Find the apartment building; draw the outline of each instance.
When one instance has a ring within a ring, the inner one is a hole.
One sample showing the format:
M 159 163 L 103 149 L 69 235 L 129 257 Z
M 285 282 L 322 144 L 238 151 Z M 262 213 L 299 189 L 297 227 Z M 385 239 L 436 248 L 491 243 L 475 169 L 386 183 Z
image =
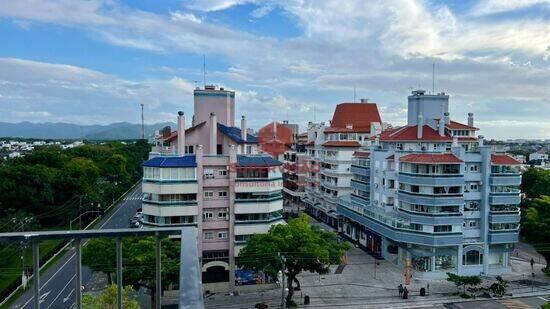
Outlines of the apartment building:
M 407 282 L 412 278 L 444 278 L 449 271 L 463 275 L 497 275 L 511 271 L 510 258 L 514 244 L 518 242 L 520 214 L 520 162 L 505 154 L 492 151 L 491 147 L 484 144 L 483 136 L 477 136 L 473 114 L 469 113 L 465 124 L 451 120 L 449 112 L 449 96 L 444 93 L 430 94 L 418 89 L 408 97 L 408 122 L 405 126 L 386 130 L 376 136 L 374 144 L 354 154 L 351 167 L 353 177 L 351 182 L 352 192 L 338 201 L 338 214 L 342 217 L 339 226 L 340 231 L 355 241 L 368 252 L 392 262 L 402 268 Z
M 195 113 L 191 126 L 186 129 L 184 112 L 178 112 L 176 131 L 166 129 L 158 135 L 148 161 L 143 164 L 144 174 L 142 182 L 144 225 L 166 227 L 193 225 L 198 227 L 199 247 L 202 257 L 203 282 L 210 291 L 230 291 L 234 284 L 235 258 L 250 236 L 257 233 L 266 233 L 273 224 L 283 224 L 282 213 L 283 208 L 281 163 L 270 156 L 258 154 L 258 139 L 254 136 L 247 134 L 247 119 L 242 116 L 240 128 L 234 126 L 235 93 L 208 85 L 203 89 L 195 89 L 194 94 Z
M 302 200 L 306 205 L 306 212 L 332 226 L 337 227 L 337 198 L 350 194 L 352 190 L 351 185 L 352 174 L 351 167 L 353 153 L 362 146 L 369 146 L 374 135 L 381 133 L 382 129 L 381 118 L 376 104 L 363 100 L 359 103 L 342 103 L 337 105 L 329 126 L 322 123 L 308 123 L 308 140 L 306 144 L 308 172 L 305 179 L 307 183 L 305 194 Z

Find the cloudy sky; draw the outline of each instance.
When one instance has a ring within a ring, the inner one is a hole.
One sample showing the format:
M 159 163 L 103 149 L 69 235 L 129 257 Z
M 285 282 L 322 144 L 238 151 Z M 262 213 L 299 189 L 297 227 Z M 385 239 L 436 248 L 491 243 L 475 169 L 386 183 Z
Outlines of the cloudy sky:
M 436 65 L 435 90 L 451 93 L 451 118 L 465 122 L 467 112 L 474 112 L 477 124 L 489 138 L 550 138 L 550 0 L 372 0 L 366 1 L 276 0 L 139 0 L 16 0 L 0 2 L 0 121 L 67 122 L 86 124 L 103 124 L 122 121 L 139 122 L 139 103 L 145 103 L 146 122 L 174 121 L 177 110 L 192 114 L 192 89 L 203 82 L 203 54 L 207 63 L 207 82 L 233 89 L 237 92 L 237 113 L 248 115 L 250 125 L 256 128 L 270 121 L 287 119 L 302 124 L 312 120 L 329 120 L 337 103 L 353 101 L 355 87 L 357 99 L 366 98 L 379 104 L 383 121 L 398 125 L 405 122 L 406 97 L 413 88 L 432 89 L 432 63 Z

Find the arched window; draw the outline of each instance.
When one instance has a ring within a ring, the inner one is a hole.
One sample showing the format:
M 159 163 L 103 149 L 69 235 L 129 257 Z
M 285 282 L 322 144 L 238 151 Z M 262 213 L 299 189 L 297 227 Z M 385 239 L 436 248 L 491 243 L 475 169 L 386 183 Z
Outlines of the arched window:
M 463 255 L 463 265 L 479 265 L 483 263 L 483 254 L 476 250 L 470 250 Z

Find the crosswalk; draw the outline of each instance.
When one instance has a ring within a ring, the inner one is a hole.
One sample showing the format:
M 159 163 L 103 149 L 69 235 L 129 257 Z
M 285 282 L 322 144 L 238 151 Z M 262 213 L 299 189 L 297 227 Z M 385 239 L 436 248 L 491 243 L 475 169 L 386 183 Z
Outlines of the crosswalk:
M 532 307 L 524 303 L 518 299 L 501 299 L 503 300 L 499 300 L 498 302 L 506 307 L 506 308 L 511 309 L 528 309 L 532 308 Z
M 125 201 L 138 200 L 142 200 L 142 197 L 140 196 L 128 196 L 124 198 Z

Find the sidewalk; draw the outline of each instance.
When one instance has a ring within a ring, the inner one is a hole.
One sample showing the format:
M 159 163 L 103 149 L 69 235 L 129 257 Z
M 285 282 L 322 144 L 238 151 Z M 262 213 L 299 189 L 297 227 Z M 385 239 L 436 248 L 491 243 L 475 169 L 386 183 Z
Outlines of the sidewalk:
M 294 299 L 299 305 L 303 304 L 303 296 L 310 296 L 310 305 L 303 307 L 320 308 L 332 308 L 336 307 L 355 308 L 361 308 L 416 307 L 440 305 L 445 303 L 470 301 L 457 295 L 457 289 L 455 285 L 445 280 L 430 280 L 430 294 L 425 297 L 419 296 L 420 288 L 426 288 L 428 281 L 415 279 L 407 288 L 409 292 L 409 299 L 403 300 L 398 297 L 397 284 L 402 281 L 402 271 L 396 266 L 387 261 L 379 261 L 380 265 L 376 265 L 376 280 L 375 275 L 374 258 L 357 248 L 352 248 L 348 253 L 348 264 L 344 266 L 342 274 L 335 274 L 336 266 L 332 266 L 330 274 L 320 275 L 306 272 L 301 274 L 299 278 L 302 287 L 302 291 L 295 291 Z M 512 297 L 546 295 L 550 293 L 550 279 L 541 272 L 542 264 L 535 264 L 535 278 L 531 280 L 531 268 L 529 262 L 519 259 L 512 259 L 513 273 L 503 276 L 506 280 L 511 281 L 508 290 Z M 254 304 L 262 302 L 268 304 L 270 308 L 279 308 L 281 301 L 281 289 L 268 290 L 270 291 L 241 294 L 237 296 L 214 295 L 206 299 L 206 308 L 253 308 Z M 484 278 L 484 286 L 488 285 L 495 278 Z M 479 300 L 485 298 L 477 298 L 472 300 Z

